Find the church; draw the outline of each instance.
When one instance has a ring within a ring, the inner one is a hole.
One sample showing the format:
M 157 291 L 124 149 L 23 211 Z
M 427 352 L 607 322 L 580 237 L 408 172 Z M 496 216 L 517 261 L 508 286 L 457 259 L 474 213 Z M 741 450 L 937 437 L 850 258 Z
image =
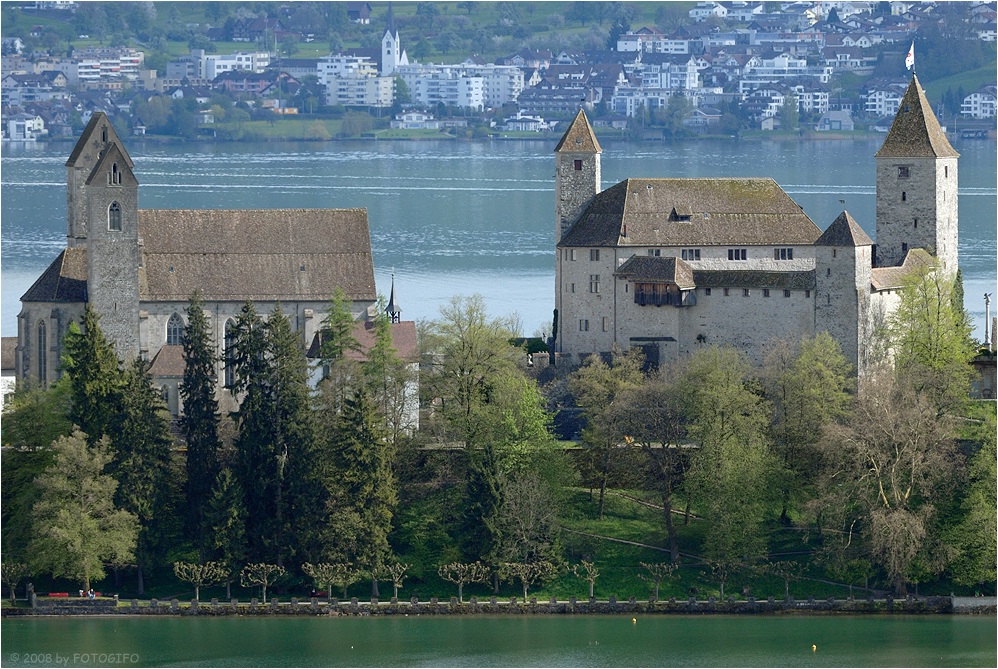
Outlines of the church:
M 640 347 L 653 367 L 676 360 L 705 345 L 727 345 L 743 351 L 758 365 L 775 339 L 792 341 L 826 331 L 836 339 L 859 376 L 871 367 L 874 337 L 897 305 L 905 277 L 917 266 L 931 266 L 954 273 L 958 266 L 957 152 L 951 147 L 916 77 L 912 77 L 886 139 L 876 155 L 876 244 L 846 210 L 823 230 L 770 178 L 632 178 L 602 190 L 599 144 L 583 110 L 579 112 L 555 149 L 556 271 L 554 350 L 559 357 L 578 365 L 587 355 Z
M 71 322 L 80 322 L 87 303 L 99 314 L 101 328 L 125 363 L 138 356 L 150 361 L 150 374 L 174 416 L 182 412 L 178 390 L 185 370 L 181 342 L 191 296 L 199 289 L 215 341 L 219 406 L 223 412 L 236 409 L 236 399 L 224 386 L 232 382 L 234 370 L 225 348 L 239 312 L 248 300 L 264 318 L 279 306 L 300 336 L 304 353 L 320 331 L 334 292 L 340 287 L 349 298 L 357 341 L 372 345 L 371 322 L 377 314 L 377 297 L 366 209 L 151 210 L 139 209 L 139 184 L 131 157 L 105 113 L 94 113 L 67 161 L 67 246 L 21 298 L 15 361 L 17 379 L 38 379 L 43 385 L 57 379 L 65 334 Z M 394 342 L 400 356 L 414 365 L 417 359 L 415 322 L 401 320 L 393 289 L 389 307 Z

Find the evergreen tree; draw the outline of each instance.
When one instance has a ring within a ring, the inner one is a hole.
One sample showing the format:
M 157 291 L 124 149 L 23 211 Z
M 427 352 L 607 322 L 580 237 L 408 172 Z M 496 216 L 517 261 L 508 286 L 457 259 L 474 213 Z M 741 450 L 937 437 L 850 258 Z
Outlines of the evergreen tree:
M 166 522 L 160 515 L 165 503 L 169 481 L 170 450 L 172 442 L 169 426 L 169 413 L 162 399 L 154 389 L 148 374 L 148 362 L 137 358 L 124 374 L 120 410 L 111 437 L 113 457 L 109 472 L 119 482 L 116 498 L 117 506 L 135 515 L 139 522 L 136 552 L 138 571 L 138 594 L 144 594 L 144 568 L 166 549 L 164 533 Z
M 292 330 L 291 322 L 278 307 L 266 322 L 274 422 L 273 428 L 277 463 L 278 494 L 277 511 L 279 515 L 278 530 L 279 564 L 293 557 L 298 563 L 318 559 L 318 548 L 315 528 L 320 519 L 324 503 L 322 486 L 318 473 L 316 447 L 316 430 L 310 403 L 310 389 L 308 383 L 308 364 L 301 345 L 300 335 Z
M 397 502 L 397 487 L 393 468 L 394 452 L 380 427 L 381 423 L 367 395 L 361 389 L 346 405 L 330 443 L 330 449 L 334 464 L 332 475 L 327 479 L 331 493 L 329 506 L 330 515 L 325 536 L 326 542 L 342 542 L 349 547 L 347 556 L 354 564 L 372 573 L 372 596 L 378 596 L 376 575 L 386 563 L 391 553 L 388 539 Z
M 118 482 L 104 471 L 112 458 L 106 439 L 98 442 L 90 448 L 82 431 L 75 431 L 72 436 L 59 438 L 53 445 L 54 463 L 36 481 L 41 496 L 33 509 L 35 533 L 30 547 L 31 565 L 36 572 L 50 572 L 53 576 L 77 579 L 85 590 L 90 590 L 91 582 L 105 577 L 104 564 L 127 564 L 133 560 L 139 523 L 134 515 L 115 506 L 114 499 Z
M 226 581 L 226 598 L 231 598 L 230 585 L 235 576 L 235 569 L 246 561 L 245 511 L 242 491 L 237 480 L 227 466 L 220 471 L 206 505 L 204 519 L 208 546 L 216 558 L 227 565 L 229 569 L 229 575 Z
M 74 322 L 69 325 L 65 343 L 66 355 L 62 362 L 64 371 L 69 375 L 72 389 L 72 407 L 69 419 L 85 433 L 88 444 L 93 446 L 110 431 L 120 402 L 121 386 L 120 364 L 112 346 L 99 327 L 99 315 L 87 304 L 81 327 Z
M 236 439 L 236 462 L 234 471 L 244 496 L 247 559 L 254 561 L 277 559 L 281 551 L 276 539 L 281 533 L 279 526 L 280 518 L 278 511 L 280 494 L 279 464 L 274 429 L 277 424 L 272 392 L 266 327 L 252 303 L 246 302 L 235 323 L 231 355 L 236 374 L 232 389 L 242 397 L 237 415 L 238 433 Z
M 205 511 L 218 471 L 218 451 L 219 447 L 218 428 L 218 404 L 215 396 L 216 366 L 217 360 L 213 350 L 210 326 L 204 311 L 200 293 L 196 292 L 191 299 L 187 312 L 188 322 L 184 330 L 182 342 L 185 365 L 184 376 L 180 391 L 183 408 L 180 424 L 186 443 L 186 461 L 187 481 L 186 492 L 188 533 L 193 537 L 202 560 L 206 560 L 207 540 L 205 534 Z

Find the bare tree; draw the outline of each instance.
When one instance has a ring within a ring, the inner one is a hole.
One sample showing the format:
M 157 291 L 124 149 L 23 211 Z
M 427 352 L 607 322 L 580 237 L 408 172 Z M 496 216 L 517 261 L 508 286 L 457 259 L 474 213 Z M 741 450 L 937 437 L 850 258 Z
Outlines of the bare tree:
M 480 562 L 477 561 L 473 563 L 462 563 L 456 562 L 438 566 L 438 575 L 444 580 L 454 583 L 458 586 L 458 594 L 459 602 L 463 602 L 463 586 L 468 583 L 482 583 L 487 582 L 490 574 L 489 568 Z
M 678 562 L 662 563 L 648 563 L 640 562 L 639 564 L 649 572 L 649 575 L 639 575 L 639 578 L 654 585 L 654 598 L 657 600 L 660 596 L 660 586 L 663 581 L 671 578 L 675 570 L 678 569 Z
M 262 600 L 266 601 L 267 597 L 267 588 L 278 578 L 284 575 L 287 571 L 282 567 L 274 564 L 260 563 L 255 563 L 244 566 L 240 573 L 240 582 L 243 587 L 261 586 L 262 590 Z
M 230 571 L 227 564 L 223 562 L 209 562 L 203 563 L 173 562 L 173 569 L 177 578 L 183 581 L 191 583 L 195 588 L 194 600 L 200 600 L 199 592 L 201 587 L 224 582 L 229 577 Z
M 302 571 L 308 576 L 314 580 L 319 589 L 325 588 L 327 595 L 327 602 L 330 602 L 333 587 L 336 583 L 344 581 L 350 571 L 350 562 L 341 562 L 339 563 L 321 563 L 317 564 L 305 563 L 302 566 Z
M 12 606 L 15 602 L 16 598 L 15 589 L 18 582 L 30 573 L 26 564 L 15 562 L 3 562 L 0 566 L 0 573 L 3 583 L 9 587 Z
M 411 565 L 397 562 L 393 562 L 382 566 L 380 574 L 387 576 L 391 579 L 393 586 L 393 597 L 398 598 L 398 590 L 403 587 L 403 583 L 406 572 Z
M 599 571 L 595 566 L 593 562 L 582 560 L 579 565 L 572 565 L 571 570 L 575 576 L 587 582 L 589 586 L 589 597 L 591 600 L 594 596 L 594 584 L 599 575 Z
M 556 565 L 547 561 L 539 561 L 534 563 L 511 562 L 503 563 L 500 568 L 501 579 L 509 581 L 518 580 L 522 585 L 524 600 L 526 600 L 529 587 L 535 583 L 549 580 L 557 574 L 558 569 Z

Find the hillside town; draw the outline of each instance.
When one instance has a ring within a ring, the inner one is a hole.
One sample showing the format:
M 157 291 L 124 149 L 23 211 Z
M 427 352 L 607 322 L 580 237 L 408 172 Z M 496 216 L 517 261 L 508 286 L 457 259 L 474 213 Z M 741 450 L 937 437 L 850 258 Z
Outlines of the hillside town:
M 810 2 L 699 1 L 667 26 L 631 24 L 625 3 L 566 3 L 569 15 L 599 5 L 609 16 L 578 19 L 609 28 L 603 50 L 523 48 L 490 61 L 474 54 L 458 62 L 437 62 L 426 43 L 434 22 L 415 21 L 435 9 L 436 3 L 417 3 L 416 16 L 396 17 L 391 3 L 334 2 L 353 26 L 382 33 L 378 45 L 334 49 L 321 58 L 295 58 L 297 50 L 320 39 L 312 31 L 326 22 L 311 3 L 274 4 L 274 15 L 242 11 L 188 28 L 191 47 L 186 55 L 152 64 L 143 45 L 120 45 L 121 39 L 78 48 L 45 37 L 51 30 L 32 22 L 32 16 L 72 18 L 85 3 L 39 0 L 19 6 L 18 34 L 3 33 L 2 132 L 4 140 L 27 141 L 74 136 L 96 111 L 107 114 L 123 134 L 230 138 L 214 130 L 223 119 L 276 120 L 283 117 L 364 112 L 386 127 L 411 130 L 544 132 L 570 121 L 583 106 L 596 128 L 610 127 L 648 138 L 703 134 L 731 136 L 745 130 L 886 131 L 908 85 L 903 68 L 880 66 L 887 58 L 899 64 L 907 51 L 943 40 L 992 50 L 996 39 L 996 3 L 977 0 L 965 3 L 832 1 Z M 974 90 L 948 89 L 931 102 L 944 125 L 957 124 L 969 136 L 987 136 L 996 114 L 996 86 L 993 80 Z M 164 120 L 170 107 L 184 109 L 183 119 Z M 220 43 L 246 45 L 229 53 L 215 52 Z M 90 34 L 78 34 L 78 42 L 91 44 Z M 438 46 L 451 31 L 435 33 Z M 344 126 L 343 137 L 360 134 Z M 966 50 L 954 47 L 953 60 Z

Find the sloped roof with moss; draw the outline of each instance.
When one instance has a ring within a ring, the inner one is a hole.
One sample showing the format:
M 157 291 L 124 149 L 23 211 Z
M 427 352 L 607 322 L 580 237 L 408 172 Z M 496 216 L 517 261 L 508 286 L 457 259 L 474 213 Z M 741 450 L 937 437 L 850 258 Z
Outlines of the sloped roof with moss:
M 583 213 L 558 245 L 562 247 L 669 246 L 760 245 L 788 244 L 811 245 L 822 232 L 795 201 L 771 178 L 681 178 L 677 179 L 627 179 L 596 195 Z
M 847 247 L 868 246 L 873 245 L 874 242 L 847 211 L 843 211 L 824 232 L 815 243 L 816 246 L 830 246 Z
M 661 257 L 634 255 L 617 268 L 615 275 L 637 282 L 662 283 L 669 283 L 677 285 L 680 289 L 688 290 L 696 287 L 693 277 L 693 270 L 687 263 L 674 257 Z
M 366 209 L 212 210 L 139 210 L 139 228 L 143 243 L 143 268 L 140 274 L 140 299 L 144 301 L 186 301 L 199 288 L 205 300 L 232 301 L 263 301 L 328 300 L 338 286 L 353 300 L 373 301 L 377 298 Z
M 894 266 L 873 268 L 871 272 L 871 283 L 874 290 L 893 290 L 903 288 L 906 278 L 919 267 L 934 267 L 938 265 L 936 259 L 924 249 L 919 248 L 909 250 L 901 266 Z
M 71 302 L 82 303 L 87 301 L 87 284 L 88 270 L 86 248 L 75 247 L 63 250 L 36 281 L 31 286 L 21 298 L 21 302 L 58 302 L 67 303 Z
M 584 112 L 581 108 L 555 149 L 555 153 L 563 152 L 570 153 L 601 153 L 602 150 Z
M 901 101 L 896 115 L 882 147 L 875 155 L 877 158 L 930 157 L 958 157 L 959 153 L 952 148 L 934 113 L 916 76 L 913 77 Z

